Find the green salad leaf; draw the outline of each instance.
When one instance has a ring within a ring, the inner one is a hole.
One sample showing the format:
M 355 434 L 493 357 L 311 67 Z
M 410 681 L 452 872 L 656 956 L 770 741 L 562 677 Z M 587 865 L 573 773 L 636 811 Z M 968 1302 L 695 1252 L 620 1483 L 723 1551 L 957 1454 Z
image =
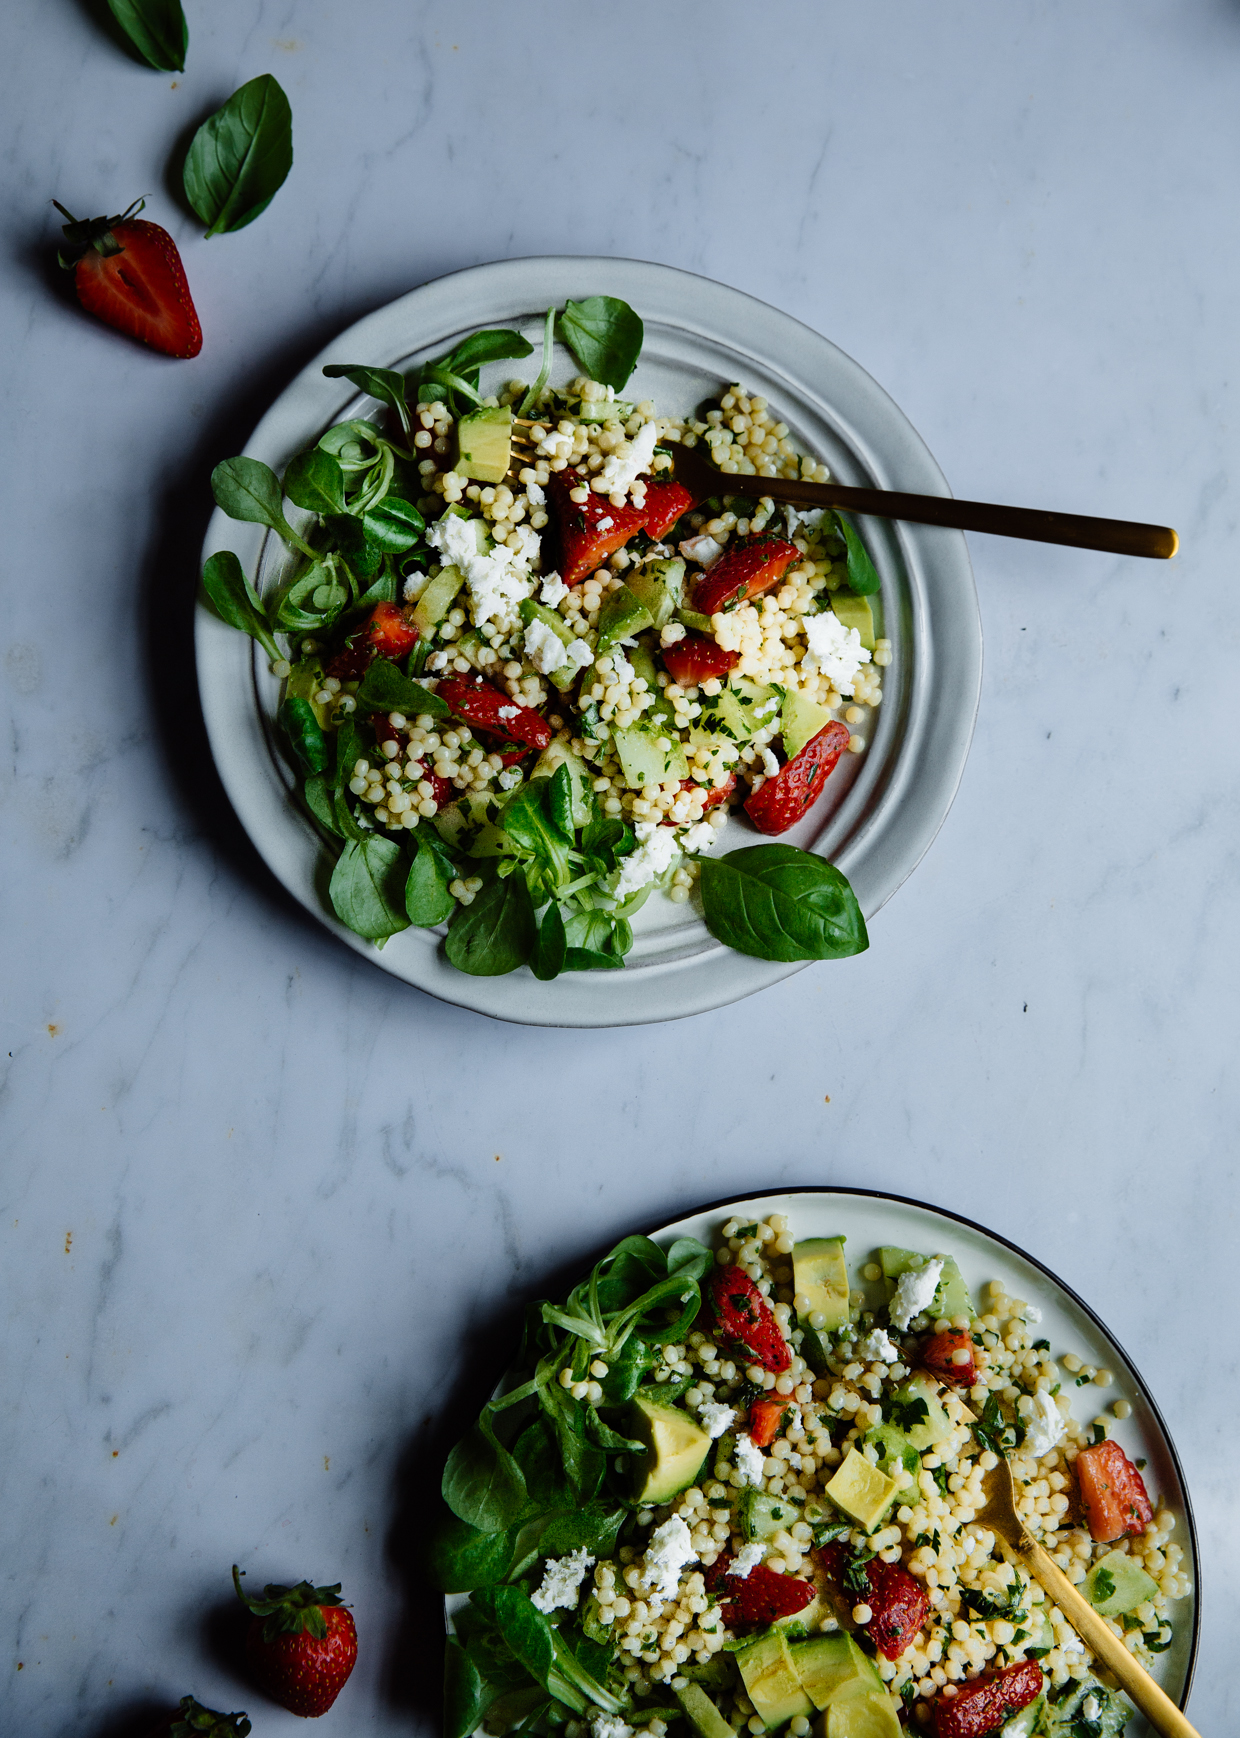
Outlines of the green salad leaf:
M 106 0 L 112 17 L 139 56 L 152 68 L 164 71 L 184 71 L 188 42 L 188 28 L 180 0 Z
M 827 860 L 789 845 L 771 844 L 738 849 L 720 858 L 702 858 L 700 883 L 705 923 L 712 934 L 732 948 L 759 958 L 786 962 L 849 957 L 868 948 L 868 938 L 861 910 L 845 877 Z
M 396 664 L 380 656 L 370 664 L 357 690 L 357 705 L 363 709 L 386 713 L 396 711 L 412 716 L 427 714 L 437 718 L 448 717 L 449 708 L 438 694 L 405 676 Z
M 276 660 L 282 655 L 273 637 L 260 601 L 244 572 L 237 556 L 232 551 L 222 551 L 209 558 L 203 569 L 203 586 L 215 611 L 226 624 L 248 634 L 260 643 L 271 659 Z
M 312 707 L 304 698 L 289 696 L 283 701 L 278 714 L 278 721 L 300 765 L 307 774 L 321 774 L 331 762 L 327 744 Z
M 293 158 L 291 110 L 286 95 L 274 77 L 265 73 L 239 88 L 226 103 L 200 126 L 190 145 L 183 169 L 184 190 L 191 206 L 207 226 L 207 237 L 245 227 L 265 210 L 291 170 Z
M 412 428 L 406 394 L 406 379 L 399 371 L 352 364 L 329 364 L 322 369 L 327 378 L 346 378 L 360 390 L 378 399 L 395 411 L 408 445 L 412 443 Z
M 338 918 L 357 934 L 381 944 L 392 935 L 410 926 L 404 900 L 407 861 L 399 843 L 373 834 L 347 842 L 333 870 L 329 885 L 329 896 Z
M 283 480 L 283 492 L 296 506 L 321 515 L 343 513 L 345 509 L 344 474 L 338 461 L 327 452 L 317 447 L 297 455 L 286 468 Z
M 449 925 L 446 948 L 449 961 L 460 970 L 479 976 L 503 975 L 528 961 L 536 940 L 536 917 L 525 876 L 518 873 L 493 880 L 478 893 L 472 906 L 458 905 Z
M 867 549 L 847 516 L 842 512 L 835 515 L 847 549 L 847 579 L 849 590 L 858 595 L 870 595 L 879 591 L 881 582 Z
M 228 516 L 238 520 L 264 524 L 305 555 L 314 557 L 315 551 L 288 523 L 283 512 L 283 493 L 279 479 L 265 463 L 246 456 L 239 456 L 220 462 L 211 474 L 211 487 L 217 503 Z
M 594 296 L 579 302 L 568 300 L 560 317 L 560 330 L 564 340 L 590 378 L 619 391 L 624 387 L 635 367 L 644 341 L 643 323 L 634 310 L 620 299 L 608 296 Z

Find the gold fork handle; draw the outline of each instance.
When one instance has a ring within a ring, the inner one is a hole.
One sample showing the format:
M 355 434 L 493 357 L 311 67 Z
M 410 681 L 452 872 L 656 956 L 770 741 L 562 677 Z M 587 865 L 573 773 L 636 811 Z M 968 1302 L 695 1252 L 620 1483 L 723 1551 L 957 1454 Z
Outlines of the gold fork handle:
M 763 477 L 760 491 L 778 501 L 831 508 L 926 524 L 1141 557 L 1166 559 L 1175 555 L 1180 540 L 1170 527 L 882 490 Z
M 1163 1738 L 1201 1738 L 1189 1720 L 1137 1661 L 1101 1617 L 1037 1542 L 1024 1534 L 1015 1548 L 1035 1577 L 1069 1619 L 1085 1643 L 1118 1680 L 1123 1689 Z

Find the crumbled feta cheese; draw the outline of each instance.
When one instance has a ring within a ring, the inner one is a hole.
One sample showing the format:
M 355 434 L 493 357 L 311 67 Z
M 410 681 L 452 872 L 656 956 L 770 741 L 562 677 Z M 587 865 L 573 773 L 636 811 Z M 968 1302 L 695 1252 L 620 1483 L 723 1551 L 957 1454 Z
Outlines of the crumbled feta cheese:
M 742 1433 L 737 1436 L 734 1460 L 741 1475 L 742 1484 L 761 1488 L 766 1457 L 760 1448 L 755 1445 L 748 1433 Z
M 723 554 L 723 547 L 714 537 L 704 533 L 681 540 L 678 546 L 680 553 L 687 559 L 709 569 Z
M 536 617 L 526 625 L 524 637 L 524 650 L 528 659 L 541 674 L 550 675 L 565 663 L 567 655 L 567 649 L 557 634 L 543 621 Z
M 455 565 L 463 575 L 471 595 L 475 625 L 481 626 L 494 618 L 510 614 L 519 602 L 530 595 L 533 587 L 525 573 L 517 570 L 525 559 L 520 549 L 499 545 L 484 553 L 479 552 L 475 523 L 448 512 L 428 529 L 427 540 L 443 557 L 445 562 Z
M 781 770 L 779 761 L 769 747 L 764 746 L 761 750 L 762 765 L 765 776 L 769 778 L 774 778 L 778 776 Z
M 908 1271 L 899 1276 L 895 1293 L 889 1307 L 890 1322 L 899 1331 L 906 1331 L 912 1318 L 929 1307 L 937 1290 L 944 1263 L 943 1259 L 935 1257 L 927 1260 L 921 1268 Z
M 585 639 L 576 638 L 566 649 L 567 660 L 574 672 L 584 668 L 594 661 L 594 651 Z
M 1034 1305 L 1026 1305 L 1024 1312 L 1024 1317 L 1027 1323 L 1031 1325 L 1035 1325 L 1041 1322 L 1043 1318 L 1043 1313 L 1041 1309 Z
M 401 592 L 406 602 L 416 602 L 429 583 L 429 575 L 415 569 L 407 577 Z
M 1090 1694 L 1083 1701 L 1081 1707 L 1081 1714 L 1086 1722 L 1093 1723 L 1098 1721 L 1101 1711 L 1101 1705 L 1095 1695 Z
M 525 492 L 530 503 L 535 506 L 543 506 L 546 501 L 546 495 L 544 489 L 535 482 L 525 484 Z
M 590 1716 L 590 1728 L 593 1738 L 634 1738 L 634 1729 L 621 1718 L 601 1710 L 592 1710 Z
M 505 791 L 510 791 L 521 782 L 521 771 L 514 767 L 501 771 L 497 779 L 498 786 Z
M 734 1408 L 708 1400 L 699 1407 L 699 1420 L 712 1439 L 719 1437 L 732 1423 L 738 1414 Z
M 519 714 L 520 708 L 515 705 L 507 705 L 499 707 L 497 716 L 504 721 L 514 718 Z
M 568 593 L 570 588 L 565 584 L 558 572 L 552 572 L 543 579 L 540 591 L 540 599 L 546 606 L 554 608 Z
M 654 822 L 638 822 L 634 828 L 638 843 L 637 849 L 622 859 L 614 896 L 618 899 L 624 899 L 664 873 L 679 852 L 679 846 L 673 829 Z
M 616 682 L 623 686 L 631 685 L 635 675 L 634 667 L 624 654 L 623 650 L 618 646 L 613 649 L 611 656 L 611 662 Z
M 541 1584 L 530 1598 L 537 1609 L 545 1614 L 562 1607 L 573 1609 L 577 1603 L 580 1586 L 587 1572 L 595 1562 L 595 1558 L 582 1548 L 563 1557 L 547 1561 Z
M 573 438 L 571 434 L 565 434 L 556 429 L 550 429 L 539 442 L 536 448 L 537 455 L 553 459 L 570 457 L 572 452 Z
M 871 662 L 871 653 L 861 645 L 859 631 L 854 628 L 847 628 L 829 608 L 804 620 L 804 630 L 808 646 L 803 664 L 827 677 L 842 695 L 853 695 L 856 675 L 861 665 Z
M 700 852 L 710 848 L 716 841 L 716 830 L 711 820 L 703 820 L 682 830 L 678 836 L 681 849 L 687 852 Z
M 427 661 L 427 668 L 434 672 L 440 672 L 446 669 L 449 661 L 447 652 L 440 651 L 432 654 Z
M 672 1599 L 676 1593 L 683 1568 L 696 1559 L 697 1554 L 688 1526 L 681 1516 L 673 1516 L 654 1530 L 648 1542 L 639 1579 L 641 1585 L 650 1589 L 662 1600 Z
M 599 531 L 606 531 L 614 528 L 615 521 L 613 517 L 609 516 L 598 521 L 595 528 Z
M 898 1361 L 900 1355 L 899 1350 L 883 1329 L 877 1328 L 862 1338 L 856 1345 L 855 1354 L 858 1359 L 864 1362 L 879 1362 L 892 1363 Z
M 1024 1454 L 1037 1458 L 1050 1453 L 1063 1437 L 1067 1427 L 1065 1419 L 1059 1410 L 1054 1398 L 1048 1393 L 1039 1391 L 1032 1396 L 1033 1406 L 1025 1421 L 1026 1433 L 1022 1448 Z
M 654 422 L 646 422 L 626 446 L 608 456 L 596 478 L 604 485 L 600 492 L 606 494 L 627 493 L 640 474 L 649 472 L 653 460 L 654 450 L 658 437 L 658 428 Z
M 764 1560 L 765 1550 L 761 1543 L 755 1541 L 744 1544 L 733 1558 L 728 1569 L 729 1575 L 742 1579 L 747 1578 L 753 1569 L 760 1565 Z

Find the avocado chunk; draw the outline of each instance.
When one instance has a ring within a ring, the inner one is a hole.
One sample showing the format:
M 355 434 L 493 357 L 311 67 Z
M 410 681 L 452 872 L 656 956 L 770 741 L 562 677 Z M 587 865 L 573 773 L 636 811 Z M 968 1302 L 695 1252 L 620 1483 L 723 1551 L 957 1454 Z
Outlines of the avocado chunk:
M 898 1713 L 898 1704 L 892 1696 L 859 1683 L 840 1690 L 828 1705 L 822 1724 L 823 1738 L 903 1738 Z
M 849 592 L 837 592 L 831 596 L 831 608 L 843 626 L 848 629 L 857 629 L 862 647 L 872 652 L 875 648 L 875 634 L 872 610 L 869 599 Z
M 763 1491 L 747 1488 L 741 1494 L 738 1506 L 740 1527 L 748 1541 L 759 1541 L 772 1537 L 781 1530 L 787 1530 L 803 1516 L 800 1504 L 784 1496 L 773 1496 Z
M 678 1407 L 663 1405 L 639 1395 L 632 1402 L 628 1417 L 629 1435 L 643 1443 L 645 1451 L 635 1466 L 635 1498 L 647 1506 L 669 1502 L 674 1495 L 693 1484 L 711 1449 L 711 1438 L 686 1411 Z
M 923 1453 L 933 1448 L 950 1434 L 953 1428 L 938 1394 L 938 1387 L 934 1380 L 923 1372 L 917 1372 L 897 1390 L 885 1407 L 887 1413 L 914 1449 Z
M 1139 1605 L 1155 1598 L 1159 1589 L 1152 1577 L 1125 1553 L 1117 1550 L 1108 1553 L 1092 1566 L 1085 1579 L 1084 1591 L 1093 1606 L 1103 1617 L 1116 1617 L 1132 1611 Z
M 698 1684 L 690 1682 L 675 1693 L 688 1720 L 701 1738 L 735 1738 L 734 1730 L 719 1712 L 713 1701 Z
M 464 582 L 463 576 L 457 566 L 449 564 L 425 586 L 414 608 L 413 623 L 422 639 L 429 638 L 437 626 L 447 615 Z
M 785 753 L 789 761 L 795 758 L 802 748 L 833 721 L 833 715 L 823 706 L 794 689 L 789 689 L 784 698 L 781 710 L 781 730 Z
M 838 1328 L 850 1321 L 849 1286 L 843 1250 L 845 1239 L 840 1237 L 806 1239 L 796 1244 L 793 1251 L 794 1293 L 809 1299 L 808 1309 L 803 1312 L 807 1316 L 820 1312 L 825 1318 L 824 1329 Z
M 874 1528 L 886 1513 L 905 1480 L 888 1477 L 853 1447 L 825 1488 L 826 1494 L 837 1507 L 854 1519 L 868 1531 Z
M 971 1321 L 976 1319 L 976 1311 L 955 1259 L 949 1255 L 941 1257 L 943 1266 L 935 1296 L 927 1313 L 937 1317 L 965 1316 Z M 913 1267 L 922 1267 L 928 1258 L 913 1251 L 892 1246 L 886 1246 L 878 1250 L 884 1276 L 892 1281 Z
M 647 682 L 647 691 L 655 697 L 654 704 L 643 712 L 642 719 L 648 724 L 659 721 L 675 724 L 675 711 L 658 684 L 658 674 L 652 654 L 644 643 L 640 642 L 627 650 L 627 655 L 636 675 Z
M 770 1730 L 798 1716 L 806 1717 L 812 1713 L 813 1706 L 798 1676 L 787 1639 L 781 1630 L 775 1628 L 738 1649 L 735 1656 L 746 1690 L 758 1715 Z
M 653 625 L 652 614 L 625 583 L 605 595 L 599 614 L 596 653 L 600 656 L 611 649 L 622 640 L 632 638 Z
M 512 412 L 509 406 L 486 407 L 481 406 L 461 418 L 457 426 L 458 455 L 454 468 L 457 473 L 483 483 L 498 484 L 502 482 L 509 468 L 512 421 Z
M 672 617 L 682 600 L 685 563 L 679 557 L 648 562 L 633 572 L 627 582 L 629 589 L 650 614 L 652 624 L 655 629 L 661 629 Z
M 884 1423 L 874 1427 L 866 1433 L 865 1442 L 873 1445 L 878 1452 L 878 1468 L 887 1476 L 901 1481 L 896 1498 L 897 1503 L 913 1505 L 921 1500 L 919 1477 L 921 1469 L 920 1455 L 903 1431 L 890 1424 Z
M 860 1682 L 867 1687 L 882 1691 L 882 1679 L 874 1663 L 861 1649 L 850 1634 L 841 1631 L 814 1637 L 792 1644 L 791 1652 L 801 1682 L 816 1709 L 825 1709 L 837 1692 L 849 1685 Z
M 688 765 L 683 746 L 676 737 L 663 735 L 657 728 L 650 730 L 637 726 L 614 729 L 613 742 L 628 789 L 638 789 L 688 777 Z

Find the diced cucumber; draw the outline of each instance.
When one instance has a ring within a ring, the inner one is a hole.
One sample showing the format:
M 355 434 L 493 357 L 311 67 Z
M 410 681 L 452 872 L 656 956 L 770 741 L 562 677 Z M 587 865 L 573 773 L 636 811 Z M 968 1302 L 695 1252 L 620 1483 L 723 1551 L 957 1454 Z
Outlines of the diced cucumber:
M 630 575 L 627 581 L 629 589 L 650 614 L 653 627 L 660 630 L 672 617 L 682 600 L 685 563 L 681 558 L 674 557 L 644 564 Z
M 738 1522 L 747 1540 L 758 1541 L 772 1537 L 781 1530 L 787 1530 L 802 1517 L 802 1505 L 782 1496 L 773 1496 L 761 1490 L 746 1488 L 742 1493 L 738 1507 Z
M 652 615 L 627 584 L 622 584 L 604 596 L 598 619 L 597 655 L 601 656 L 623 640 L 632 638 L 653 625 Z
M 698 1684 L 690 1682 L 675 1692 L 687 1719 L 701 1738 L 735 1738 L 734 1728 L 722 1716 L 712 1700 Z
M 921 1467 L 920 1455 L 906 1434 L 893 1425 L 885 1423 L 871 1428 L 866 1434 L 864 1441 L 878 1450 L 878 1468 L 888 1477 L 905 1480 L 894 1499 L 897 1504 L 913 1504 L 921 1501 L 919 1478 Z
M 428 638 L 447 615 L 464 582 L 464 577 L 455 565 L 449 564 L 428 582 L 414 608 L 413 623 L 422 639 Z
M 1104 1617 L 1117 1617 L 1133 1611 L 1137 1606 L 1154 1599 L 1160 1590 L 1153 1578 L 1126 1553 L 1116 1550 L 1108 1553 L 1092 1566 L 1085 1579 L 1084 1592 L 1096 1610 Z
M 971 1321 L 976 1319 L 976 1310 L 954 1257 L 947 1255 L 942 1257 L 944 1263 L 937 1290 L 927 1313 L 937 1318 L 964 1315 Z M 878 1251 L 885 1277 L 893 1280 L 912 1268 L 922 1266 L 928 1257 L 913 1251 L 894 1246 L 885 1246 Z
M 643 720 L 661 720 L 674 725 L 675 717 L 674 709 L 658 685 L 656 668 L 652 654 L 645 644 L 640 643 L 627 651 L 627 655 L 636 675 L 646 681 L 648 690 L 655 696 L 654 704 L 642 714 Z
M 613 743 L 628 788 L 637 790 L 675 780 L 679 781 L 688 777 L 688 767 L 684 749 L 676 737 L 634 727 L 613 730 Z
M 712 618 L 682 605 L 675 612 L 675 618 L 691 631 L 709 636 L 713 634 Z

